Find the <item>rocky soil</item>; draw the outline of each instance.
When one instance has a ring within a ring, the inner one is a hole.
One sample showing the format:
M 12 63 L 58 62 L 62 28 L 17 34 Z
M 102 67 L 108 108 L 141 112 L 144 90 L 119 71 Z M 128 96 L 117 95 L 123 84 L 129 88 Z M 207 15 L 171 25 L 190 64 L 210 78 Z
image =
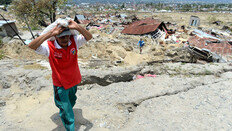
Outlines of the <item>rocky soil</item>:
M 232 66 L 226 63 L 216 64 L 212 63 L 206 64 L 165 63 L 151 63 L 136 66 L 103 68 L 95 69 L 81 67 L 81 72 L 83 76 L 83 82 L 78 86 L 77 97 L 77 102 L 74 108 L 77 130 L 145 130 L 230 130 L 232 127 L 232 115 L 231 111 L 232 107 L 232 85 Z M 21 130 L 64 130 L 58 114 L 58 109 L 55 105 L 53 99 L 53 93 L 51 75 L 51 70 L 47 65 L 46 61 L 17 60 L 9 60 L 5 59 L 0 61 L 0 117 L 0 130 L 12 130 L 16 131 Z M 137 75 L 144 75 L 146 74 L 155 74 L 157 77 L 146 77 L 139 79 L 132 79 Z
M 78 50 L 80 68 L 83 78 L 79 86 L 76 94 L 78 99 L 74 108 L 77 130 L 97 130 L 101 131 L 108 130 L 125 130 L 129 131 L 154 130 L 231 130 L 232 126 L 232 89 L 232 66 L 227 63 L 190 64 L 191 57 L 183 44 L 170 44 L 158 45 L 159 41 L 155 41 L 145 36 L 122 35 L 120 28 L 111 34 L 93 28 L 89 31 L 93 34 L 93 39 Z M 6 130 L 19 131 L 24 130 L 32 131 L 51 130 L 58 131 L 65 130 L 60 119 L 58 114 L 59 110 L 55 105 L 54 100 L 50 67 L 45 57 L 38 55 L 21 42 L 15 39 L 4 37 L 0 46 L 0 62 L 0 130 Z M 165 13 L 151 14 L 143 13 L 138 15 L 143 19 L 144 16 L 158 18 L 166 22 L 170 22 L 179 25 L 167 28 L 178 30 L 178 26 L 184 25 L 188 25 L 189 19 L 192 13 Z M 194 13 L 201 18 L 202 28 L 210 27 L 214 28 L 210 20 L 211 17 L 218 18 L 224 22 L 222 26 L 230 23 L 232 17 L 225 17 L 224 14 Z M 141 36 L 146 43 L 140 55 L 137 44 Z M 30 33 L 20 32 L 24 34 L 23 39 L 30 39 Z M 188 39 L 188 34 L 184 32 L 178 34 L 185 39 Z M 138 75 L 146 76 L 144 78 L 136 79 Z M 148 77 L 148 74 L 154 75 L 157 77 Z

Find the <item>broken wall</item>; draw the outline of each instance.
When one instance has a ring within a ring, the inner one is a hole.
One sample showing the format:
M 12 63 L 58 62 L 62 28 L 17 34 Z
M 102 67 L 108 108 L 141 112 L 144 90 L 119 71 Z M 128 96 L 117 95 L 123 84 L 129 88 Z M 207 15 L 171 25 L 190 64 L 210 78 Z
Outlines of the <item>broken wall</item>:
M 228 61 L 232 61 L 232 45 L 231 45 L 227 42 L 226 41 L 222 41 L 218 43 L 214 42 L 211 41 L 211 42 L 206 39 L 200 38 L 196 36 L 192 37 L 190 37 L 188 41 L 189 41 L 190 44 L 199 48 L 204 49 L 202 48 L 210 50 L 212 52 L 217 54 L 222 57 L 226 60 Z

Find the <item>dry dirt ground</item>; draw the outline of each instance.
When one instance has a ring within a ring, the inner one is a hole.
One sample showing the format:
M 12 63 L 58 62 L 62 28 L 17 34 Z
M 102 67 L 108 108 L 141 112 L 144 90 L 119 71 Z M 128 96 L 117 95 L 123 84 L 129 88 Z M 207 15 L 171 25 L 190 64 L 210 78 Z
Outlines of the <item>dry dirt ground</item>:
M 232 116 L 231 112 L 232 106 L 231 100 L 232 93 L 231 89 L 232 81 L 232 66 L 227 63 L 189 64 L 191 63 L 154 63 L 157 61 L 168 60 L 185 61 L 189 60 L 189 54 L 178 50 L 184 46 L 179 44 L 171 45 L 160 45 L 148 38 L 144 37 L 146 44 L 141 55 L 139 51 L 137 43 L 140 37 L 136 36 L 120 35 L 119 31 L 109 35 L 93 28 L 91 31 L 95 37 L 79 50 L 79 63 L 83 79 L 78 88 L 77 95 L 78 99 L 74 108 L 77 130 L 159 130 L 230 130 L 232 127 Z M 51 75 L 51 71 L 46 58 L 36 54 L 26 46 L 21 44 L 18 40 L 14 40 L 6 44 L 1 48 L 5 55 L 3 60 L 0 60 L 0 130 L 12 130 L 16 131 L 21 130 L 65 130 L 58 115 L 58 109 L 55 105 L 53 99 L 53 93 Z M 179 25 L 188 23 L 191 13 L 161 13 L 156 15 L 164 20 L 176 22 Z M 148 74 L 155 74 L 157 77 L 147 77 L 133 80 L 137 74 L 143 75 Z M 227 22 L 231 21 L 231 17 L 226 17 L 216 13 L 216 18 L 223 19 Z M 202 19 L 202 23 L 207 23 L 207 17 L 203 14 L 199 13 L 194 15 L 198 15 Z
M 151 17 L 156 18 L 166 22 L 169 22 L 174 23 L 180 26 L 184 25 L 187 26 L 189 25 L 189 21 L 191 16 L 198 16 L 200 19 L 200 27 L 211 28 L 220 28 L 225 25 L 230 26 L 231 28 L 232 14 L 230 13 L 210 13 L 204 12 L 192 13 L 194 12 L 178 13 L 179 12 L 173 13 L 174 12 L 170 13 L 140 13 L 138 14 L 139 18 L 143 18 L 144 16 L 148 17 L 153 16 Z M 211 23 L 216 21 L 222 21 L 222 22 L 221 26 L 217 26 Z
M 83 80 L 79 86 L 76 94 L 78 99 L 74 107 L 76 126 L 77 130 L 168 130 L 230 130 L 232 126 L 231 101 L 232 67 L 228 64 L 194 64 L 172 63 L 163 63 L 160 64 L 133 66 L 127 68 L 123 67 L 117 67 L 105 69 L 89 69 L 81 68 Z M 1 60 L 0 62 L 1 68 L 1 85 L 0 92 L 1 96 L 0 117 L 0 130 L 64 130 L 58 114 L 58 108 L 55 107 L 53 99 L 54 99 L 49 68 L 38 66 L 41 61 L 35 61 Z M 133 77 L 138 74 L 142 75 L 155 73 L 156 77 L 147 77 L 133 80 Z

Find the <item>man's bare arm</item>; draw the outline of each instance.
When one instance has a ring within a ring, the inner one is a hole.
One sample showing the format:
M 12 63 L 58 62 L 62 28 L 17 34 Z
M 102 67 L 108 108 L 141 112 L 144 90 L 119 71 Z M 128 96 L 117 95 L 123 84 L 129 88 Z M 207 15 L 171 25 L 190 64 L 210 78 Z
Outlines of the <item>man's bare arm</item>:
M 50 31 L 40 36 L 33 40 L 29 43 L 28 47 L 35 50 L 46 40 L 49 38 L 59 34 L 60 33 L 65 29 L 62 27 L 58 27 L 58 25 Z

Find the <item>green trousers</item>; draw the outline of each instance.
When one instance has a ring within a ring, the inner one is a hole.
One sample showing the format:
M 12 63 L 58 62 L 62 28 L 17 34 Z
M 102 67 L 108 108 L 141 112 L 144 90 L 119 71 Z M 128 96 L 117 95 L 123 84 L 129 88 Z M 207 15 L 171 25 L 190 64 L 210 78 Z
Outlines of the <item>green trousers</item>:
M 77 90 L 77 86 L 75 86 L 71 88 L 66 90 L 62 87 L 53 86 L 54 90 L 54 98 L 55 104 L 60 110 L 59 114 L 64 126 L 65 127 L 67 131 L 73 131 L 75 130 L 75 126 L 74 121 L 75 121 L 74 116 L 73 107 L 77 98 L 75 94 Z

